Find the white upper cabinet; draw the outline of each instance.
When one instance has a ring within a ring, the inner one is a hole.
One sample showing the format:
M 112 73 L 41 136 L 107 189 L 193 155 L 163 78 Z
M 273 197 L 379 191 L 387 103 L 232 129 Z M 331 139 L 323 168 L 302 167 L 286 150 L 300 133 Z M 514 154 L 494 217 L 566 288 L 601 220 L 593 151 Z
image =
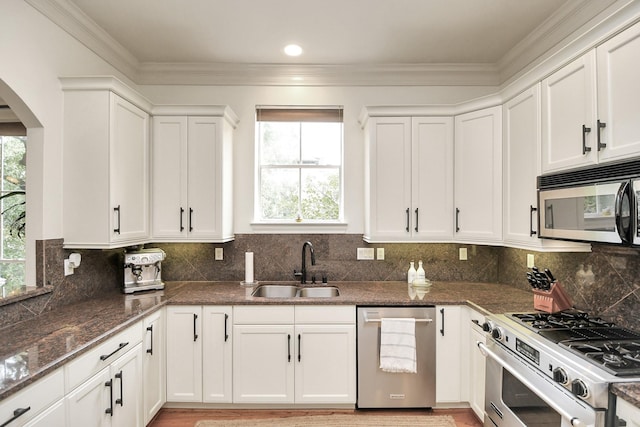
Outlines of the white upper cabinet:
M 368 116 L 365 120 L 366 149 L 365 240 L 372 242 L 395 241 L 447 241 L 452 239 L 453 173 L 453 119 L 449 117 Z
M 152 236 L 155 240 L 172 241 L 198 241 L 221 242 L 233 240 L 232 153 L 232 133 L 237 123 L 235 116 L 227 107 L 212 107 L 213 111 L 211 116 L 172 116 L 156 115 L 153 119 L 152 158 Z
M 502 238 L 502 117 L 501 106 L 496 106 L 460 115 L 455 117 L 455 190 L 455 240 L 477 243 L 491 243 L 500 242 Z
M 640 155 L 640 81 L 637 70 L 638 62 L 640 55 L 640 23 L 604 43 L 597 48 L 598 104 L 598 119 L 605 127 L 600 129 L 601 143 L 606 145 L 599 154 L 601 160 L 612 160 Z
M 640 106 L 637 100 L 640 93 L 640 84 L 634 72 L 637 59 L 640 55 L 640 23 L 607 41 L 559 70 L 542 81 L 542 173 L 590 165 L 605 161 L 622 159 L 640 154 L 640 121 L 636 120 L 640 112 Z
M 149 237 L 149 199 L 148 195 L 149 175 L 149 116 L 145 111 L 115 92 L 127 93 L 115 79 L 88 78 L 84 79 L 62 79 L 64 91 L 64 128 L 63 159 L 65 166 L 63 174 L 64 190 L 64 245 L 69 248 L 112 248 L 144 243 Z

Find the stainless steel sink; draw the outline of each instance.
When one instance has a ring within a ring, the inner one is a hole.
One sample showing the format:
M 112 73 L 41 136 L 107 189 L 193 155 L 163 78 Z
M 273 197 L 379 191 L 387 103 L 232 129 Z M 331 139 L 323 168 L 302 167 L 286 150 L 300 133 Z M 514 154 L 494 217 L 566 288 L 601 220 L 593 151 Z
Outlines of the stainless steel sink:
M 340 295 L 339 288 L 332 286 L 324 286 L 320 287 L 315 287 L 299 288 L 299 297 L 314 297 L 325 298 L 336 297 Z
M 294 285 L 268 285 L 260 285 L 254 289 L 251 295 L 255 297 L 278 298 L 291 298 L 296 296 L 298 291 L 298 286 Z
M 251 294 L 253 297 L 274 298 L 293 298 L 297 297 L 308 298 L 327 298 L 336 297 L 340 295 L 339 289 L 334 286 L 303 287 L 301 286 L 289 284 L 263 284 L 256 287 Z

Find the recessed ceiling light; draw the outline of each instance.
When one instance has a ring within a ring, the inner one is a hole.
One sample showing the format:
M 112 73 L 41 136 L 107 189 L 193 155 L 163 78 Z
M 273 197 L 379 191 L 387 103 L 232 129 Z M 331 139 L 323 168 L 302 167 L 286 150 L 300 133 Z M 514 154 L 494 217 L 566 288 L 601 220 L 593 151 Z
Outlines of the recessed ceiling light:
M 298 56 L 302 54 L 302 48 L 298 45 L 294 44 L 290 44 L 286 46 L 285 45 L 284 51 L 286 55 L 291 56 Z

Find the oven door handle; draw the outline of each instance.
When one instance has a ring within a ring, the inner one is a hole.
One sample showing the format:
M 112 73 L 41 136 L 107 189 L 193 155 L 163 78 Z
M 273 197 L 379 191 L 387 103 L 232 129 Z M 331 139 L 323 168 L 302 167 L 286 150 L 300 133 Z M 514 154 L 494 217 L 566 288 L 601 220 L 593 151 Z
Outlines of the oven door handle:
M 517 379 L 524 385 L 534 391 L 536 388 L 525 376 L 515 370 L 511 369 L 508 363 L 485 345 L 484 343 L 477 341 L 476 343 L 483 356 L 488 357 L 492 359 L 506 369 Z M 563 418 L 570 420 L 571 426 L 578 427 L 593 427 L 593 425 L 586 424 L 575 417 L 573 417 L 562 408 L 558 406 L 556 402 L 546 396 L 538 396 L 543 400 Z

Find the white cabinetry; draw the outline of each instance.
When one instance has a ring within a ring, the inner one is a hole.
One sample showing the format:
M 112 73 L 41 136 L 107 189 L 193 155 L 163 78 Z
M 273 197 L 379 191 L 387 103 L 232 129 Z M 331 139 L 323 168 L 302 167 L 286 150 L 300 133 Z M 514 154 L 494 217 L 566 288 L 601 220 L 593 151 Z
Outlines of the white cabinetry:
M 637 119 L 640 109 L 637 100 L 640 89 L 640 84 L 634 72 L 634 67 L 640 52 L 640 25 L 636 25 L 617 35 L 559 70 L 542 81 L 543 121 L 542 167 L 543 173 L 590 165 L 603 161 L 617 160 L 640 154 L 640 124 Z
M 448 404 L 466 401 L 466 392 L 463 388 L 463 383 L 467 378 L 468 370 L 464 364 L 462 354 L 467 340 L 463 340 L 462 327 L 462 306 L 437 306 L 436 321 L 437 330 L 436 335 L 436 401 L 438 406 L 444 406 Z
M 166 352 L 165 337 L 164 316 L 165 310 L 161 309 L 146 317 L 143 322 L 144 333 L 143 348 L 143 381 L 144 413 L 144 422 L 146 426 L 159 410 L 165 402 L 166 390 Z
M 365 131 L 366 147 L 365 240 L 372 242 L 391 241 L 447 241 L 452 239 L 453 175 L 453 119 L 449 117 L 384 117 L 382 112 L 372 109 L 361 118 Z
M 468 384 L 469 390 L 468 394 L 470 407 L 481 421 L 484 419 L 485 390 L 486 359 L 479 350 L 477 344 L 479 342 L 486 344 L 486 333 L 482 330 L 482 326 L 485 320 L 483 315 L 470 308 L 467 308 L 469 326 L 468 333 L 469 347 L 468 351 L 469 357 L 469 379 Z
M 228 306 L 168 306 L 167 314 L 167 402 L 231 402 L 232 395 L 231 370 L 231 361 L 232 341 L 230 333 L 232 308 Z
M 69 248 L 112 248 L 144 243 L 149 237 L 149 156 L 149 115 L 124 97 L 131 94 L 122 84 L 111 78 L 62 79 L 64 92 L 64 129 L 63 162 L 65 166 L 63 175 L 64 195 L 63 205 L 64 245 Z
M 496 243 L 502 241 L 502 120 L 501 105 L 461 115 L 455 117 L 455 233 L 456 240 L 477 243 Z
M 298 306 L 235 306 L 234 311 L 234 403 L 323 404 L 355 404 L 356 369 L 355 364 L 355 306 L 316 306 L 312 307 Z
M 640 427 L 640 408 L 633 405 L 625 400 L 618 397 L 616 403 L 616 414 L 620 421 L 624 420 L 625 424 L 621 423 L 617 425 L 623 426 L 630 427 Z
M 233 240 L 232 157 L 232 133 L 238 120 L 228 107 L 210 107 L 207 116 L 179 116 L 157 115 L 166 112 L 166 109 L 154 109 L 152 147 L 152 237 L 164 241 L 198 241 L 221 242 Z M 175 108 L 169 112 L 175 113 Z
M 58 369 L 37 382 L 30 385 L 6 399 L 0 401 L 0 424 L 10 426 L 21 426 L 30 421 L 36 426 L 49 426 L 57 424 L 44 422 L 58 420 L 62 416 L 63 423 L 56 425 L 64 425 L 64 405 L 62 405 L 64 394 L 64 377 L 62 369 Z M 55 406 L 58 409 L 51 409 Z

